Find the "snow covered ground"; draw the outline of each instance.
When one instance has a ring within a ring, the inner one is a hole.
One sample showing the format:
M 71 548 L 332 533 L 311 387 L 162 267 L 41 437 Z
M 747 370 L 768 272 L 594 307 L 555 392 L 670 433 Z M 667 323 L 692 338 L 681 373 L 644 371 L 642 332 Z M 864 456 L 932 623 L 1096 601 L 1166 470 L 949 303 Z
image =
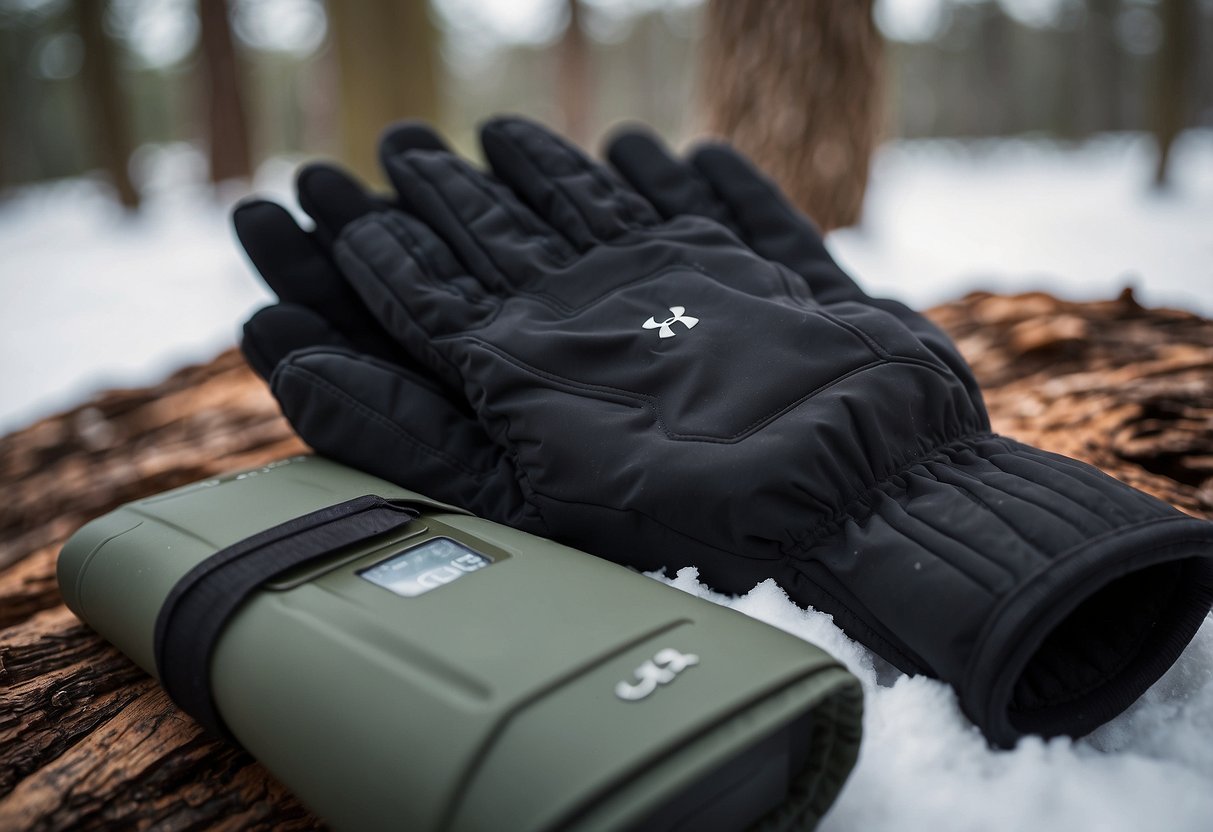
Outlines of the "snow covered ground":
M 884 148 L 877 162 L 862 227 L 833 234 L 830 247 L 870 290 L 925 306 L 979 287 L 1010 291 L 1043 288 L 1068 297 L 1109 297 L 1131 281 L 1145 303 L 1191 308 L 1213 316 L 1213 131 L 1187 133 L 1175 152 L 1176 189 L 1165 196 L 1148 191 L 1151 149 L 1141 137 L 1110 136 L 1073 148 L 1022 140 L 961 145 L 945 141 L 902 143 Z M 769 581 L 737 600 L 711 595 L 686 571 L 666 581 L 754 616 L 826 647 L 862 679 L 867 693 L 864 749 L 854 776 L 822 827 L 829 830 L 1034 830 L 1213 830 L 1213 619 L 1207 622 L 1176 666 L 1129 711 L 1081 741 L 1024 739 L 1012 752 L 993 752 L 960 713 L 950 688 L 928 679 L 899 677 L 817 612 L 798 609 Z M 243 317 L 268 299 L 235 247 L 226 215 L 232 199 L 214 199 L 200 185 L 200 157 L 188 148 L 147 149 L 139 166 L 150 188 L 145 212 L 125 217 L 92 181 L 76 180 L 25 189 L 0 205 L 0 432 L 13 429 L 107 386 L 149 383 L 183 362 L 206 359 L 234 341 Z M 289 188 L 291 164 L 276 160 L 258 173 L 257 189 L 283 198 Z
M 955 298 L 974 288 L 1009 292 L 1042 289 L 1070 299 L 1105 298 L 1132 284 L 1145 305 L 1179 307 L 1213 316 L 1213 129 L 1184 134 L 1172 153 L 1173 189 L 1159 193 L 1150 188 L 1154 155 L 1152 140 L 1139 135 L 1105 135 L 1072 149 L 1038 141 L 1015 139 L 963 143 L 934 140 L 887 145 L 877 158 L 861 226 L 832 234 L 829 245 L 837 257 L 872 293 L 898 297 L 916 308 Z
M 1107 298 L 1132 282 L 1145 303 L 1189 308 L 1213 315 L 1213 131 L 1189 131 L 1175 148 L 1175 191 L 1160 196 L 1147 189 L 1153 152 L 1146 138 L 1110 135 L 1072 149 L 1041 141 L 1005 140 L 964 144 L 946 141 L 904 142 L 887 146 L 877 159 L 862 226 L 830 236 L 836 256 L 874 293 L 897 297 L 919 307 L 953 298 L 974 287 L 1012 291 L 1041 287 L 1068 297 Z M 237 195 L 217 199 L 200 185 L 204 163 L 195 149 L 178 147 L 143 148 L 135 164 L 148 198 L 139 216 L 125 216 L 92 180 L 72 180 L 23 189 L 0 203 L 0 430 L 11 430 L 107 387 L 148 383 L 186 362 L 204 360 L 236 340 L 240 321 L 270 298 L 242 260 L 226 216 Z M 277 159 L 261 167 L 254 189 L 287 200 L 292 163 Z

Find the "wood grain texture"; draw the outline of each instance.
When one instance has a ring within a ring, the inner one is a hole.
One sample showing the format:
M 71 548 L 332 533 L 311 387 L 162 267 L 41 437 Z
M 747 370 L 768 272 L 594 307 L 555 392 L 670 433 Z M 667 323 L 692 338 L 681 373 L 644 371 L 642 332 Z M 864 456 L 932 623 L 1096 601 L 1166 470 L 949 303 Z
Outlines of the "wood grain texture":
M 229 350 L 207 365 L 185 369 L 151 389 L 109 391 L 78 407 L 0 439 L 0 476 L 6 498 L 0 504 L 0 830 L 133 829 L 316 829 L 322 825 L 265 770 L 244 752 L 206 738 L 192 721 L 176 709 L 150 677 L 82 624 L 62 605 L 54 575 L 56 555 L 66 538 L 83 523 L 128 501 L 236 468 L 253 466 L 307 450 L 294 436 L 262 383 L 247 368 L 238 353 Z
M 0 477 L 6 498 L 0 503 L 0 830 L 132 828 L 193 829 L 312 829 L 321 824 L 244 752 L 207 740 L 144 673 L 87 629 L 62 605 L 54 579 L 55 558 L 64 540 L 84 522 L 127 501 L 233 469 L 251 466 L 303 451 L 261 383 L 233 350 L 202 366 L 185 369 L 154 388 L 105 392 L 88 403 L 0 439 Z M 1130 294 L 1103 303 L 1069 303 L 1041 294 L 1006 296 L 975 294 L 929 311 L 932 318 L 954 337 L 980 378 L 996 429 L 1042 447 L 1078 457 L 1197 516 L 1213 518 L 1213 322 L 1188 313 L 1139 307 Z

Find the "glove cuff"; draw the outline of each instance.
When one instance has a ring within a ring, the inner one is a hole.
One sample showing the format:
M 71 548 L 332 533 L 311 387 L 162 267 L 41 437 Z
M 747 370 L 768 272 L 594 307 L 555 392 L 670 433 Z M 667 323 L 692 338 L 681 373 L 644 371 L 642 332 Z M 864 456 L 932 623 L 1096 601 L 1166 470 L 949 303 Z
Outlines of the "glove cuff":
M 1051 563 L 1025 578 L 1012 593 L 1001 599 L 981 630 L 959 687 L 962 707 L 996 744 L 1010 745 L 1022 734 L 1082 736 L 1126 710 L 1173 665 L 1208 615 L 1213 597 L 1213 524 L 1180 515 L 1127 524 L 1055 555 Z
M 835 528 L 806 553 L 854 596 L 844 605 L 863 616 L 873 634 L 870 645 L 908 671 L 927 671 L 956 686 L 963 709 L 994 744 L 1011 745 L 1023 734 L 1082 736 L 1127 708 L 1171 666 L 1199 628 L 1213 603 L 1213 523 L 1195 519 L 1078 461 L 1036 449 L 1001 436 L 984 434 L 960 439 L 900 468 L 854 501 Z

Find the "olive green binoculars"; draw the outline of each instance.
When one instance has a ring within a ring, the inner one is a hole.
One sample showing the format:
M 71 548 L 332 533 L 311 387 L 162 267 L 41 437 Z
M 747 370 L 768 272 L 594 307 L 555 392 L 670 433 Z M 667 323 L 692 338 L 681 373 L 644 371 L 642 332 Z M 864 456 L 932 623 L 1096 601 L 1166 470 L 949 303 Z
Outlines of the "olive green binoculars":
M 775 628 L 599 558 L 474 516 L 319 457 L 301 456 L 129 503 L 85 525 L 65 544 L 57 567 L 62 594 L 71 610 L 163 684 L 175 701 L 213 733 L 237 741 L 336 830 L 697 830 L 810 828 L 832 804 L 858 753 L 862 698 L 857 680 L 822 650 Z

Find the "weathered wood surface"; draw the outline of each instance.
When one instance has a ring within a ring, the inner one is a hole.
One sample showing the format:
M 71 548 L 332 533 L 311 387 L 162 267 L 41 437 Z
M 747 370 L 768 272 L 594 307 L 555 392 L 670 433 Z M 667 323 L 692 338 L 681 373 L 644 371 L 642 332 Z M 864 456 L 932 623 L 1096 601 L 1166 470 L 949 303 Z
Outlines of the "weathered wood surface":
M 0 481 L 4 484 L 0 515 L 0 830 L 152 828 L 165 829 L 311 829 L 320 825 L 290 794 L 247 755 L 201 736 L 199 727 L 173 707 L 156 682 L 84 626 L 61 603 L 54 577 L 55 558 L 62 543 L 80 524 L 127 501 L 239 467 L 251 466 L 303 450 L 263 387 L 233 350 L 207 365 L 184 370 L 152 389 L 107 392 L 80 407 L 0 439 Z
M 184 370 L 153 389 L 109 392 L 78 408 L 0 439 L 0 663 L 0 829 L 148 828 L 303 829 L 319 824 L 248 755 L 204 739 L 193 722 L 176 711 L 154 682 L 75 619 L 61 603 L 54 580 L 54 560 L 63 541 L 83 522 L 129 500 L 232 469 L 255 465 L 302 450 L 262 386 L 233 351 L 207 365 Z M 955 337 L 981 379 L 997 429 L 1041 446 L 1081 458 L 1198 516 L 1213 517 L 1213 322 L 1182 312 L 1141 309 L 1129 295 L 1103 303 L 1071 304 L 1040 294 L 1011 297 L 976 294 L 931 311 L 932 317 Z

